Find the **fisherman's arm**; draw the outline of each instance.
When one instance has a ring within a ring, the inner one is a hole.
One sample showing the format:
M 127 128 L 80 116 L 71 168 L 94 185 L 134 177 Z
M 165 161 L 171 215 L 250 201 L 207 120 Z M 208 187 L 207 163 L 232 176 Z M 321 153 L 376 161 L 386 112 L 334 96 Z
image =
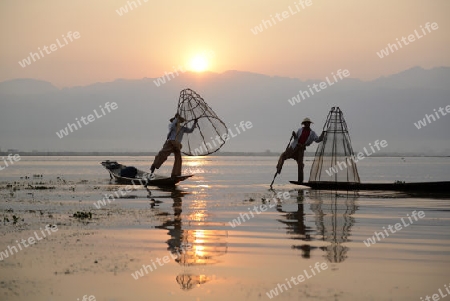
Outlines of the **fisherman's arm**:
M 318 138 L 316 134 L 314 135 L 316 135 L 316 139 L 314 141 L 317 143 L 322 142 L 324 137 L 325 131 L 321 131 L 323 132 L 321 134 Z
M 191 128 L 184 127 L 185 129 L 185 133 L 192 133 L 197 125 L 198 121 L 199 120 L 195 119 L 193 124 Z
M 297 132 L 293 131 L 292 133 L 292 137 L 293 136 L 295 140 L 299 138 L 301 134 L 302 129 L 300 128 Z

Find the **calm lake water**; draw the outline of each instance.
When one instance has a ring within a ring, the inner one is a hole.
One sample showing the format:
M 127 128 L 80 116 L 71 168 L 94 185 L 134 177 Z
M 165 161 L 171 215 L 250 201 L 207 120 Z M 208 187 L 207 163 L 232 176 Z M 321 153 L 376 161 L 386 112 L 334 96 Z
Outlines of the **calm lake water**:
M 93 295 L 98 300 L 212 300 L 417 300 L 446 290 L 444 285 L 450 286 L 450 210 L 449 195 L 408 196 L 390 192 L 364 192 L 308 191 L 287 183 L 296 179 L 296 163 L 292 160 L 287 161 L 281 174 L 275 180 L 274 191 L 269 190 L 278 157 L 232 157 L 210 156 L 202 159 L 184 158 L 183 173 L 196 175 L 170 191 L 150 187 L 150 192 L 140 187 L 98 210 L 93 203 L 124 187 L 111 182 L 100 161 L 108 159 L 147 170 L 153 157 L 27 157 L 0 172 L 1 195 L 0 208 L 3 215 L 8 208 L 26 217 L 33 210 L 47 210 L 59 225 L 60 231 L 72 231 L 63 239 L 57 237 L 0 262 L 0 300 L 82 300 L 83 295 Z M 410 182 L 450 181 L 450 158 L 375 158 L 369 157 L 358 163 L 361 180 L 365 182 L 393 182 L 398 180 Z M 4 187 L 12 181 L 42 183 L 39 185 L 56 186 L 55 190 L 18 190 L 13 193 Z M 43 221 L 30 217 L 30 222 L 23 225 L 22 233 L 1 242 L 0 251 L 5 250 L 10 243 L 39 227 Z M 66 217 L 76 210 L 93 212 L 95 218 L 88 223 L 76 222 Z M 172 163 L 172 158 L 158 171 L 162 174 L 170 174 Z M 367 247 L 367 240 L 379 232 L 377 242 Z M 308 174 L 313 158 L 306 158 L 305 179 Z M 43 174 L 42 178 L 33 178 L 33 174 Z M 273 198 L 278 192 L 279 200 Z

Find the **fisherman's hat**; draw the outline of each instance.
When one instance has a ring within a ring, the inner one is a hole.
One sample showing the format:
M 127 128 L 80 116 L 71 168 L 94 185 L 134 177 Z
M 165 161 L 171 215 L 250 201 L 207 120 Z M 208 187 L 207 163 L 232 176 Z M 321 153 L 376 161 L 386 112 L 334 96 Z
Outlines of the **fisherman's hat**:
M 177 113 L 176 113 L 174 117 L 170 119 L 170 122 L 173 122 L 174 119 L 177 118 L 181 124 L 182 123 L 185 122 L 185 119 Z
M 309 118 L 305 118 L 302 122 L 301 124 L 303 124 L 307 122 L 309 123 L 313 123 Z

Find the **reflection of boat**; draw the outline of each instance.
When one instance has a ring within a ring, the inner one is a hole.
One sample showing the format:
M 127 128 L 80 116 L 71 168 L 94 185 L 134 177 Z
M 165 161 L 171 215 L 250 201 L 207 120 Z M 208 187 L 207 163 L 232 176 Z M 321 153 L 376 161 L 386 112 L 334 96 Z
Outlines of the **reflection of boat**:
M 411 192 L 444 193 L 450 193 L 450 181 L 443 181 L 439 182 L 417 182 L 407 183 L 403 182 L 387 183 L 359 183 L 337 182 L 310 182 L 301 184 L 317 190 L 323 189 L 324 190 L 330 189 L 339 190 L 376 190 L 399 191 Z M 300 184 L 296 181 L 289 181 L 293 184 Z
M 130 167 L 120 164 L 116 161 L 111 161 L 107 160 L 100 163 L 109 171 L 111 179 L 115 179 L 119 183 L 126 184 L 158 186 L 173 186 L 180 182 L 185 180 L 194 175 L 187 175 L 175 177 L 166 177 L 155 174 L 150 180 L 149 178 L 150 174 L 147 172 L 138 169 L 134 167 Z

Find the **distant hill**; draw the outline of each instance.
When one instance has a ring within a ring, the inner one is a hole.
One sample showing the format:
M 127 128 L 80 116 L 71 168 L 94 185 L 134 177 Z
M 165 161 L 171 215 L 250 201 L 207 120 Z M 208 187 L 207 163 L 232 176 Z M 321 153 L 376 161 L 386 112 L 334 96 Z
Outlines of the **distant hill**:
M 344 113 L 355 150 L 360 150 L 376 140 L 387 140 L 388 146 L 383 151 L 390 153 L 421 153 L 429 155 L 450 155 L 450 117 L 442 116 L 418 129 L 414 124 L 425 118 L 425 114 L 436 114 L 434 110 L 450 105 L 450 67 L 424 69 L 418 67 L 371 81 L 363 81 L 349 77 L 339 81 L 292 105 L 293 99 L 299 99 L 299 91 L 307 91 L 314 84 L 318 84 L 326 79 L 302 81 L 294 78 L 276 77 L 241 71 L 229 71 L 222 73 L 195 73 L 187 72 L 165 78 L 165 83 L 151 78 L 136 80 L 118 79 L 112 82 L 98 83 L 86 86 L 59 89 L 47 82 L 30 79 L 18 79 L 0 83 L 0 146 L 2 150 L 13 148 L 22 150 L 61 151 L 153 152 L 159 150 L 165 140 L 169 118 L 174 115 L 180 91 L 188 87 L 198 92 L 225 122 L 231 130 L 242 121 L 252 121 L 252 128 L 228 141 L 222 152 L 263 152 L 267 150 L 277 153 L 285 148 L 291 132 L 299 127 L 302 119 L 307 116 L 314 121 L 313 128 L 319 134 L 331 106 L 339 106 Z M 117 102 L 118 108 L 61 138 L 56 133 L 73 123 L 101 108 L 107 102 Z M 315 152 L 314 144 L 307 151 Z
M 59 89 L 48 82 L 39 80 L 31 79 L 14 79 L 8 81 L 0 82 L 0 94 L 23 95 L 28 95 L 50 93 L 59 91 Z

